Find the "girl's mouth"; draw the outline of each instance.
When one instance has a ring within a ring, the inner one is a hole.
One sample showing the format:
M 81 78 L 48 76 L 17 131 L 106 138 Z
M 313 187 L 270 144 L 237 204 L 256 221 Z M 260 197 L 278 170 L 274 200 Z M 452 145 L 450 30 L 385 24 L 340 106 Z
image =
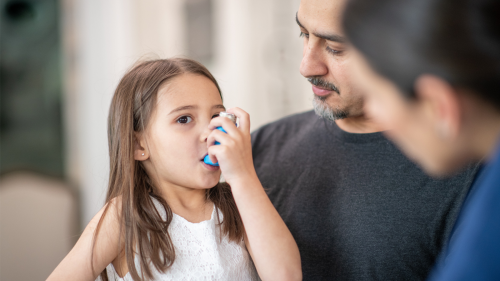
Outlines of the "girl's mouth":
M 200 161 L 201 163 L 207 170 L 212 171 L 216 171 L 220 169 L 219 166 L 213 166 L 205 163 L 204 160 L 205 157 L 203 157 Z
M 220 167 L 219 166 L 215 166 L 209 165 L 203 162 L 203 160 L 201 160 L 201 163 L 207 170 L 212 171 L 216 171 L 220 169 Z

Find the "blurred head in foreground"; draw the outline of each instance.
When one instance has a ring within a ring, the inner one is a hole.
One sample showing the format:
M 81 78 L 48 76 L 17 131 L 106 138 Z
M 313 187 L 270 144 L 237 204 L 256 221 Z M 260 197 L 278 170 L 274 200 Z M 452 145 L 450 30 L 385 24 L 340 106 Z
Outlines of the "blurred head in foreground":
M 409 157 L 421 164 L 428 173 L 435 175 L 444 175 L 455 171 L 471 160 L 480 160 L 494 152 L 500 131 L 500 2 L 492 0 L 457 0 L 453 1 L 435 0 L 350 0 L 343 16 L 344 31 L 351 43 L 358 51 L 353 56 L 352 77 L 359 85 L 365 97 L 365 112 L 388 129 L 387 133 L 403 150 Z

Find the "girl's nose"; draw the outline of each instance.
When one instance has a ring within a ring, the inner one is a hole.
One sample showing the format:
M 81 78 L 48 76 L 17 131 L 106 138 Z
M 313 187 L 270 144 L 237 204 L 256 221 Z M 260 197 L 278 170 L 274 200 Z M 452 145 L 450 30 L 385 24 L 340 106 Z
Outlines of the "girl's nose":
M 211 130 L 208 129 L 208 125 L 207 125 L 200 136 L 200 142 L 207 142 L 208 135 L 211 133 Z

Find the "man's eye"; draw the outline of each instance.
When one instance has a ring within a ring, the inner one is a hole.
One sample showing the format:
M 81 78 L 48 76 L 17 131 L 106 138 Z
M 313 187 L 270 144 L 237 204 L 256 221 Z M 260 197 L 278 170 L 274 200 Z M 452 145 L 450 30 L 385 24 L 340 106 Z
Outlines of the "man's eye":
M 186 124 L 191 122 L 192 120 L 192 118 L 188 116 L 182 116 L 177 119 L 177 123 Z
M 302 32 L 301 31 L 299 37 L 302 37 L 309 38 L 309 34 Z
M 215 113 L 212 117 L 212 119 L 217 117 L 221 114 L 218 113 L 216 115 Z
M 340 51 L 338 51 L 333 49 L 329 47 L 326 47 L 326 50 L 330 53 L 334 55 L 338 55 L 342 52 Z

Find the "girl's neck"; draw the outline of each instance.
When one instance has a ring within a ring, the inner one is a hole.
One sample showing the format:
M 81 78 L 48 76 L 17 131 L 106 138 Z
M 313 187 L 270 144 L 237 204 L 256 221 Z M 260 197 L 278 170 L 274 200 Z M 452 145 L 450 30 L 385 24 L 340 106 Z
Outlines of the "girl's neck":
M 160 195 L 168 204 L 172 210 L 172 212 L 182 217 L 188 221 L 193 223 L 197 223 L 203 221 L 210 220 L 213 208 L 213 203 L 209 200 L 207 198 L 205 189 L 193 189 L 177 186 L 163 185 L 160 189 Z

